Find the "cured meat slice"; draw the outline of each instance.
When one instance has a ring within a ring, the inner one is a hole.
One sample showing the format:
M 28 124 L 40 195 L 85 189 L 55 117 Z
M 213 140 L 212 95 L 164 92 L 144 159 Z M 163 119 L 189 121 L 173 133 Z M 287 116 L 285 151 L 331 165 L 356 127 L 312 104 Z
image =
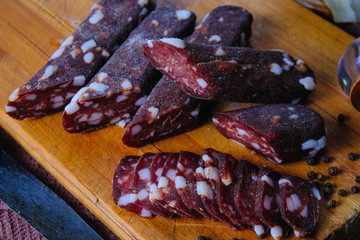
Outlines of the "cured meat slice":
M 265 168 L 261 168 L 258 174 L 258 179 L 256 189 L 255 207 L 255 211 L 257 215 L 263 223 L 269 227 L 271 235 L 274 239 L 283 239 L 287 234 L 289 230 L 289 226 L 286 224 L 282 218 L 278 202 L 279 196 L 279 189 L 278 182 L 280 178 L 280 174 L 269 169 L 264 167 Z
M 175 181 L 177 165 L 180 153 L 173 153 L 168 158 L 165 163 L 164 168 L 158 182 L 158 192 L 160 196 L 161 201 L 166 202 L 168 206 L 172 208 L 174 212 L 181 216 L 189 217 L 193 217 L 194 213 L 183 203 L 179 194 L 177 193 L 175 185 Z
M 266 230 L 265 226 L 262 222 L 257 216 L 255 212 L 256 185 L 258 178 L 258 167 L 244 160 L 240 160 L 235 170 L 235 175 L 237 175 L 237 181 L 234 187 L 234 200 L 236 208 L 239 214 L 245 219 L 253 226 L 257 236 L 260 238 L 265 234 Z
M 216 182 L 216 191 L 217 202 L 221 212 L 227 216 L 234 223 L 242 228 L 248 227 L 248 222 L 244 219 L 241 216 L 236 210 L 234 199 L 234 187 L 236 183 L 237 178 L 235 175 L 234 169 L 236 169 L 237 161 L 231 155 L 218 152 L 214 152 L 212 158 L 218 158 L 218 165 L 220 180 Z
M 196 177 L 195 172 L 200 160 L 201 156 L 190 152 L 182 151 L 180 154 L 177 166 L 175 181 L 175 185 L 177 192 L 181 198 L 184 204 L 190 209 L 195 211 L 200 214 L 204 217 L 210 220 L 215 220 L 206 210 L 203 205 L 200 197 L 197 193 L 196 186 Z
M 317 187 L 312 183 L 304 179 L 292 176 L 282 176 L 279 181 L 280 194 L 279 203 L 280 208 L 282 216 L 286 223 L 294 229 L 294 232 L 297 237 L 305 237 L 309 235 L 313 230 L 319 218 L 319 201 L 321 198 L 320 193 Z
M 112 184 L 113 188 L 113 198 L 115 203 L 120 207 L 128 211 L 136 214 L 142 217 L 149 218 L 153 217 L 153 214 L 140 206 L 134 203 L 130 200 L 136 196 L 129 194 L 124 194 L 129 192 L 129 184 L 132 180 L 135 167 L 140 157 L 134 156 L 125 156 L 119 163 L 116 168 Z
M 151 184 L 150 169 L 151 164 L 156 154 L 152 153 L 146 153 L 139 159 L 134 171 L 133 180 L 129 185 L 130 190 L 131 188 L 131 194 L 136 194 L 136 199 L 134 203 L 139 205 L 157 215 L 167 218 L 173 217 L 173 213 L 162 207 L 158 205 L 154 205 L 149 198 L 150 188 Z
M 197 193 L 201 198 L 203 205 L 209 214 L 210 214 L 216 219 L 223 223 L 232 229 L 236 231 L 239 227 L 234 223 L 225 215 L 221 212 L 219 207 L 217 203 L 216 193 L 213 187 L 214 184 L 212 180 L 216 181 L 219 180 L 219 174 L 218 169 L 210 166 L 209 165 L 210 162 L 213 161 L 206 153 L 211 150 L 204 150 L 204 154 L 199 162 L 199 166 L 196 170 L 196 187 Z
M 63 116 L 63 126 L 66 131 L 73 133 L 87 131 L 117 123 L 120 121 L 122 125 L 134 115 L 136 111 L 143 103 L 152 86 L 160 79 L 160 73 L 142 56 L 142 46 L 148 39 L 158 39 L 164 37 L 183 37 L 189 34 L 193 29 L 195 22 L 195 15 L 191 12 L 187 10 L 174 10 L 170 8 L 158 8 L 151 13 L 130 35 L 128 39 L 120 46 L 107 63 L 103 66 L 86 87 L 82 88 L 65 108 Z M 156 109 L 149 109 L 150 116 L 156 117 Z M 134 133 L 139 129 L 135 128 Z
M 283 103 L 298 102 L 306 100 L 316 87 L 313 71 L 301 60 L 296 60 L 283 51 L 277 50 L 259 50 L 251 48 L 230 47 L 214 45 L 204 45 L 187 43 L 181 39 L 173 38 L 164 38 L 160 40 L 152 40 L 143 45 L 144 55 L 157 69 L 177 83 L 182 90 L 192 97 L 211 100 L 215 99 L 229 101 L 263 103 Z
M 255 151 L 262 155 L 271 162 L 277 163 L 292 162 L 303 158 L 315 156 L 319 151 L 325 147 L 326 143 L 324 120 L 318 113 L 302 105 L 280 104 L 272 104 L 225 112 L 215 114 L 213 121 L 218 131 L 231 140 L 239 144 Z
M 129 124 L 122 139 L 125 144 L 132 147 L 139 147 L 152 142 L 179 134 L 190 130 L 196 127 L 198 122 L 199 116 L 200 101 L 187 95 L 181 90 L 179 86 L 166 76 L 164 76 L 153 89 L 143 105 L 139 109 Z M 234 6 L 221 6 L 216 8 L 207 15 L 193 33 L 187 40 L 188 42 L 197 43 L 228 45 L 237 45 L 244 46 L 251 35 L 251 26 L 253 19 L 251 14 L 243 8 Z
M 39 117 L 54 112 L 60 111 L 66 105 L 79 89 L 85 85 L 96 73 L 120 44 L 124 41 L 132 30 L 145 15 L 154 7 L 152 1 L 124 0 L 120 1 L 110 0 L 101 0 L 99 4 L 95 4 L 87 18 L 83 21 L 73 34 L 66 39 L 59 48 L 50 58 L 47 64 L 26 83 L 11 94 L 5 110 L 11 117 L 21 120 L 27 117 Z

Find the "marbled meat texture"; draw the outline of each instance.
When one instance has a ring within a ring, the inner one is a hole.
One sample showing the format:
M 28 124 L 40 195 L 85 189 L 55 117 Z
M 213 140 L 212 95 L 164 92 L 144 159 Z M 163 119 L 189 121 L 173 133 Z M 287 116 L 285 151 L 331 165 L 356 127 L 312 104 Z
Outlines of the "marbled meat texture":
M 292 162 L 309 157 L 314 157 L 326 144 L 325 127 L 323 118 L 315 111 L 302 105 L 282 104 L 270 104 L 214 114 L 213 121 L 215 126 L 219 132 L 231 140 L 241 145 L 257 152 L 270 161 L 276 163 Z
M 289 231 L 289 227 L 282 218 L 278 202 L 279 198 L 279 189 L 278 182 L 281 176 L 279 173 L 275 172 L 268 168 L 264 167 L 259 170 L 257 183 L 256 188 L 255 207 L 255 211 L 257 215 L 264 224 L 270 228 L 271 236 L 275 239 L 282 239 L 287 236 Z
M 144 217 L 150 217 L 161 209 L 159 216 L 171 217 L 175 212 L 184 216 L 184 207 L 191 212 L 190 216 L 202 215 L 209 219 L 222 222 L 232 229 L 240 229 L 252 225 L 259 238 L 266 233 L 265 225 L 269 226 L 274 239 L 280 239 L 281 235 L 285 237 L 290 225 L 294 230 L 296 235 L 301 237 L 310 234 L 318 221 L 320 194 L 318 189 L 309 181 L 294 176 L 283 176 L 267 168 L 263 168 L 259 171 L 258 167 L 244 160 L 238 161 L 230 155 L 209 148 L 205 150 L 202 157 L 191 152 L 171 153 L 147 153 L 140 157 L 129 156 L 124 158 L 119 164 L 116 169 L 113 182 L 113 191 L 114 201 L 120 207 Z M 170 187 L 169 183 L 176 185 Z M 177 192 L 180 196 L 173 193 Z
M 181 151 L 178 161 L 177 166 L 175 181 L 175 187 L 183 202 L 188 208 L 200 214 L 204 217 L 210 220 L 215 220 L 206 210 L 203 205 L 200 197 L 197 193 L 196 184 L 196 177 L 195 172 L 199 162 L 201 156 L 187 151 Z
M 282 216 L 286 223 L 293 228 L 294 232 L 297 237 L 306 237 L 310 235 L 319 219 L 319 201 L 321 198 L 318 188 L 312 183 L 301 178 L 296 177 L 292 176 L 282 176 L 278 182 L 280 189 L 279 205 Z
M 179 86 L 167 77 L 163 76 L 162 78 L 153 89 L 143 105 L 139 109 L 129 124 L 123 137 L 123 142 L 127 145 L 133 147 L 138 147 L 194 129 L 197 125 L 199 117 L 200 100 L 193 98 L 184 93 Z M 248 11 L 243 8 L 234 6 L 221 6 L 216 8 L 204 17 L 202 21 L 192 34 L 186 41 L 196 43 L 204 43 L 208 44 L 244 46 L 251 35 L 251 26 L 253 19 L 252 15 Z
M 89 15 L 79 26 L 74 33 L 65 40 L 57 51 L 54 52 L 46 65 L 21 87 L 16 89 L 10 96 L 5 111 L 12 117 L 21 120 L 27 117 L 39 117 L 62 110 L 79 89 L 85 85 L 97 72 L 105 63 L 119 45 L 127 38 L 129 34 L 138 24 L 141 19 L 146 16 L 148 12 L 154 8 L 154 4 L 150 1 L 146 0 L 141 1 L 135 0 L 102 0 L 98 4 L 94 4 Z
M 80 90 L 66 107 L 63 116 L 63 126 L 65 130 L 72 133 L 92 130 L 109 125 L 119 123 L 125 125 L 144 102 L 152 87 L 160 79 L 161 75 L 143 56 L 142 51 L 142 45 L 150 39 L 158 39 L 164 37 L 182 37 L 186 36 L 192 32 L 195 24 L 195 15 L 191 12 L 187 10 L 176 10 L 169 8 L 158 8 L 151 13 L 130 35 L 128 39 L 121 45 L 109 60 L 86 86 Z M 155 114 L 151 112 L 148 114 Z
M 163 38 L 163 39 L 149 41 L 143 45 L 144 51 L 144 55 L 157 69 L 170 78 L 184 91 L 190 96 L 201 99 L 259 103 L 288 103 L 305 101 L 314 91 L 316 87 L 313 71 L 301 59 L 296 60 L 285 52 L 280 50 L 259 50 L 251 48 L 229 47 L 214 45 L 204 45 L 188 43 L 180 39 L 174 38 Z
M 116 168 L 112 184 L 114 202 L 120 207 L 125 209 L 130 212 L 134 213 L 142 217 L 149 218 L 153 217 L 153 214 L 140 206 L 136 204 L 131 202 L 125 203 L 124 200 L 130 199 L 137 196 L 133 195 L 128 195 L 123 193 L 128 193 L 130 189 L 130 182 L 132 182 L 134 169 L 140 157 L 136 156 L 126 156 L 121 160 Z
M 239 214 L 245 219 L 253 226 L 257 236 L 260 238 L 266 233 L 266 228 L 263 223 L 259 218 L 256 213 L 255 208 L 256 188 L 256 184 L 258 179 L 258 167 L 244 160 L 240 160 L 237 166 L 234 173 L 237 177 L 236 183 L 234 187 L 234 200 L 236 208 Z

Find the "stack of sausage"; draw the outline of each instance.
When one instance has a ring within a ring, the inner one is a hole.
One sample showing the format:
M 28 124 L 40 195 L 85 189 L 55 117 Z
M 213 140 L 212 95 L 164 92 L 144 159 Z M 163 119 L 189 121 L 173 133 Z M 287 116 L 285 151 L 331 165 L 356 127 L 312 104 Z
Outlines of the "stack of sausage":
M 170 153 L 147 153 L 142 156 L 128 156 L 122 159 L 116 169 L 113 181 L 113 197 L 118 206 L 143 217 L 150 218 L 157 215 L 170 219 L 174 214 L 186 217 L 194 217 L 201 215 L 208 219 L 221 222 L 233 229 L 242 229 L 252 226 L 258 237 L 262 237 L 269 227 L 273 239 L 279 239 L 287 235 L 290 225 L 297 237 L 304 237 L 310 234 L 318 221 L 320 193 L 314 184 L 306 180 L 292 176 L 284 176 L 265 167 L 260 168 L 244 160 L 238 161 L 228 154 L 222 153 L 212 149 L 205 149 L 202 156 L 190 152 Z

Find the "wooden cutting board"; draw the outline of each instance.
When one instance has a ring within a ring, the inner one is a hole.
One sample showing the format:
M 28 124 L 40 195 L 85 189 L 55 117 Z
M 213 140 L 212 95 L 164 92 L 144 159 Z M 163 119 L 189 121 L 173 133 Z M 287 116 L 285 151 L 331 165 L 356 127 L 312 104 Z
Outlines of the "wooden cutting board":
M 157 217 L 150 220 L 144 219 L 117 208 L 112 199 L 111 182 L 116 165 L 125 155 L 140 155 L 149 151 L 153 152 L 166 151 L 175 152 L 186 150 L 201 154 L 203 149 L 210 147 L 229 153 L 239 159 L 246 159 L 260 166 L 266 164 L 279 172 L 306 178 L 306 173 L 311 170 L 326 175 L 328 181 L 336 184 L 336 190 L 343 188 L 349 192 L 348 196 L 340 197 L 336 194 L 330 197 L 340 203 L 335 209 L 327 209 L 327 199 L 321 200 L 320 219 L 312 239 L 338 238 L 346 236 L 345 230 L 353 231 L 360 222 L 360 195 L 350 193 L 351 186 L 355 185 L 355 176 L 360 174 L 360 160 L 350 162 L 345 156 L 350 152 L 360 153 L 360 130 L 359 113 L 351 106 L 349 101 L 338 85 L 336 74 L 337 63 L 343 51 L 355 39 L 293 1 L 265 0 L 177 0 L 161 1 L 158 5 L 192 10 L 196 13 L 199 22 L 205 14 L 220 5 L 231 4 L 246 7 L 254 16 L 253 35 L 251 41 L 253 47 L 263 49 L 283 49 L 296 58 L 301 58 L 314 70 L 318 84 L 317 94 L 310 100 L 309 107 L 317 111 L 324 117 L 328 131 L 328 142 L 325 153 L 333 158 L 328 164 L 321 162 L 315 166 L 309 166 L 304 161 L 285 165 L 275 165 L 226 139 L 215 130 L 210 120 L 213 111 L 209 112 L 209 117 L 201 127 L 182 135 L 140 148 L 128 148 L 122 144 L 121 139 L 124 129 L 114 126 L 86 134 L 69 134 L 61 129 L 61 113 L 37 119 L 13 120 L 5 114 L 4 107 L 11 92 L 24 83 L 42 67 L 64 39 L 73 32 L 78 23 L 86 16 L 95 0 L 0 0 L 0 123 L 31 155 L 77 197 L 122 239 L 195 239 L 200 235 L 219 240 L 236 237 L 240 239 L 254 239 L 255 235 L 252 230 L 233 231 L 221 224 L 203 219 L 176 218 L 168 220 Z M 215 106 L 215 110 L 227 110 L 247 106 L 240 104 L 223 103 Z M 328 177 L 327 169 L 331 166 L 336 166 L 342 171 L 336 177 Z M 339 124 L 336 119 L 339 113 L 345 114 L 346 120 L 344 124 Z

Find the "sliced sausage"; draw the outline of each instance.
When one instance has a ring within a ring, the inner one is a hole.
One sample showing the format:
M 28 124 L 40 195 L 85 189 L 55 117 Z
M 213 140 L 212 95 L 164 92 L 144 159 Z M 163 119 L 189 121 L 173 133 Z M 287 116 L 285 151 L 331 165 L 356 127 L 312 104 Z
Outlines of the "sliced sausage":
M 272 104 L 219 113 L 215 114 L 213 121 L 218 131 L 228 138 L 239 144 L 255 151 L 259 153 L 269 160 L 275 163 L 279 163 L 296 161 L 303 158 L 315 156 L 319 151 L 325 147 L 326 143 L 324 120 L 318 113 L 302 105 L 280 104 Z
M 122 139 L 125 144 L 132 147 L 139 147 L 155 141 L 173 136 L 190 130 L 196 127 L 199 119 L 199 111 L 201 102 L 197 99 L 191 97 L 184 93 L 181 88 L 165 75 L 153 89 L 143 105 L 139 109 L 129 124 Z M 188 42 L 197 43 L 244 46 L 251 35 L 251 26 L 253 19 L 251 14 L 243 8 L 234 6 L 221 6 L 216 8 L 207 15 L 193 33 L 187 40 Z
M 160 79 L 160 75 L 142 55 L 142 46 L 148 39 L 158 39 L 166 36 L 171 37 L 182 37 L 188 35 L 193 29 L 195 22 L 195 15 L 191 12 L 187 10 L 176 10 L 169 8 L 159 8 L 154 11 L 131 33 L 129 37 L 117 50 L 110 59 L 100 70 L 89 83 L 89 84 L 80 90 L 66 107 L 63 116 L 63 126 L 65 130 L 72 133 L 77 132 L 82 132 L 91 130 L 120 122 L 124 123 L 134 115 L 137 110 L 144 102 L 153 85 Z M 154 108 L 147 113 L 151 116 L 156 117 L 156 112 Z
M 278 182 L 280 178 L 280 174 L 271 170 L 265 167 L 259 170 L 257 184 L 256 188 L 255 207 L 255 211 L 257 215 L 263 223 L 269 227 L 271 235 L 275 240 L 282 239 L 287 236 L 290 227 L 286 224 L 282 218 L 278 202 L 279 196 L 279 189 Z
M 282 176 L 279 181 L 280 193 L 279 204 L 282 216 L 286 223 L 293 228 L 294 232 L 297 237 L 306 237 L 310 235 L 318 221 L 319 217 L 319 201 L 321 198 L 320 193 L 317 187 L 312 183 L 304 179 L 292 176 Z
M 174 38 L 164 38 L 160 40 L 152 40 L 143 45 L 144 55 L 157 69 L 170 78 L 184 91 L 190 96 L 201 99 L 261 103 L 286 103 L 297 102 L 306 100 L 316 87 L 313 71 L 301 60 L 296 60 L 286 53 L 279 50 L 259 50 L 251 48 L 231 47 L 212 45 L 205 45 L 188 43 L 180 39 Z
M 51 56 L 47 64 L 26 83 L 11 94 L 5 110 L 11 117 L 21 120 L 27 117 L 38 117 L 62 110 L 79 89 L 85 85 L 96 73 L 120 44 L 124 41 L 132 30 L 147 13 L 153 9 L 152 1 L 123 0 L 125 1 L 102 0 L 99 4 L 95 4 L 87 17 L 76 30 L 73 35 L 69 36 L 62 44 L 58 50 Z

